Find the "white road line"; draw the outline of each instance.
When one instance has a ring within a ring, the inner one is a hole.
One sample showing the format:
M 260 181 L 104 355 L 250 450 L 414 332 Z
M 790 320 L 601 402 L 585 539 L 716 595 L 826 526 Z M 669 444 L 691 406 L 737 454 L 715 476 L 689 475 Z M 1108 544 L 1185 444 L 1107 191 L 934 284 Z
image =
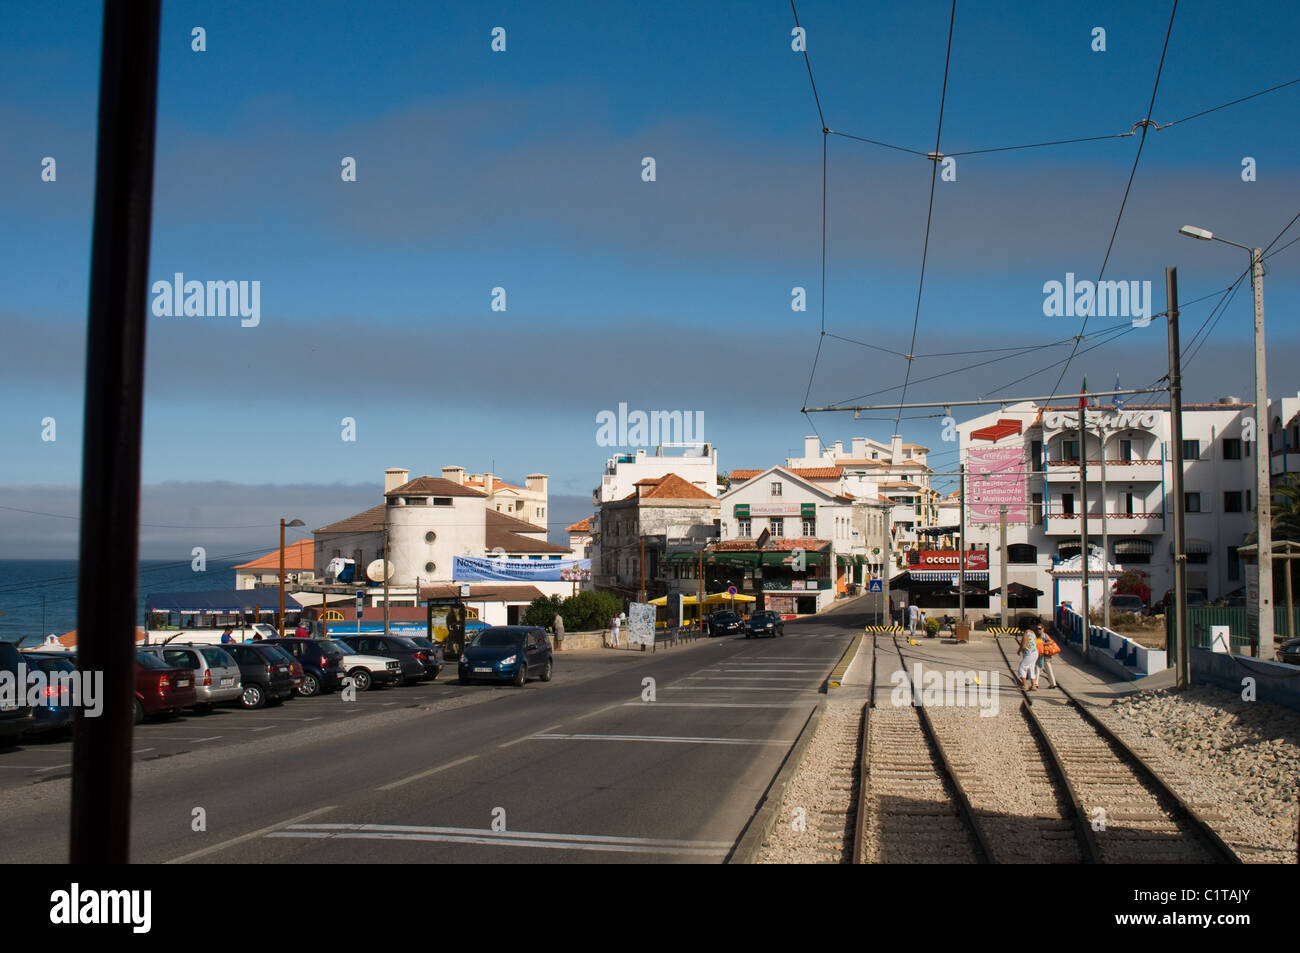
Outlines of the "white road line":
M 408 783 L 424 778 L 475 759 L 478 755 L 472 755 L 456 760 L 379 787 L 378 791 L 387 791 Z
M 712 685 L 691 686 L 670 685 L 662 687 L 661 691 L 684 691 L 688 690 L 701 691 L 730 692 L 749 691 L 803 693 L 820 694 L 815 688 L 809 688 L 746 686 Z
M 729 680 L 764 681 L 807 681 L 807 676 L 777 676 L 755 675 L 737 675 L 733 676 L 715 675 L 694 675 L 685 677 L 681 680 L 713 679 L 723 681 Z
M 132 754 L 141 754 L 147 752 L 153 751 L 158 749 L 152 747 L 145 748 L 135 749 Z
M 483 837 L 490 842 L 510 838 L 525 838 L 529 840 L 572 843 L 664 847 L 673 848 L 680 847 L 717 850 L 730 850 L 733 842 L 634 837 L 613 835 L 568 834 L 524 831 L 506 831 L 498 832 L 485 829 L 433 826 L 322 823 L 318 824 L 295 824 L 285 828 L 285 833 L 292 831 L 308 831 L 329 834 L 354 833 L 438 834 L 469 837 Z
M 36 773 L 40 773 L 71 767 L 73 763 L 69 762 L 69 763 L 37 769 Z
M 250 730 L 254 731 L 263 731 L 272 729 L 278 726 L 273 724 L 253 729 Z
M 660 702 L 648 703 L 639 701 L 622 703 L 624 707 L 665 708 L 799 708 L 806 707 L 807 702 L 764 703 L 714 703 Z
M 270 838 L 363 839 L 394 841 L 435 842 L 482 845 L 498 847 L 526 847 L 548 849 L 602 852 L 657 854 L 667 853 L 691 856 L 723 856 L 731 847 L 717 848 L 664 847 L 616 844 L 590 844 L 571 841 L 542 841 L 502 837 L 377 832 L 349 832 L 334 834 L 299 831 L 282 831 L 266 835 Z
M 584 740 L 607 741 L 634 741 L 672 743 L 746 745 L 775 745 L 788 746 L 793 744 L 794 740 L 779 740 L 711 737 L 619 735 L 539 733 L 530 737 L 534 740 Z
M 530 734 L 499 745 L 500 748 L 506 748 L 527 740 L 528 740 L 536 735 Z M 561 726 L 558 724 L 542 730 L 548 732 Z
M 267 835 L 274 831 L 336 809 L 335 806 L 326 806 L 269 826 L 253 831 L 165 862 L 169 864 L 177 864 L 184 863 L 221 850 L 236 844 Z
M 193 738 L 189 736 L 161 735 L 150 735 L 151 740 L 176 740 L 196 742 L 203 742 L 221 739 L 222 735 L 213 736 L 201 738 Z

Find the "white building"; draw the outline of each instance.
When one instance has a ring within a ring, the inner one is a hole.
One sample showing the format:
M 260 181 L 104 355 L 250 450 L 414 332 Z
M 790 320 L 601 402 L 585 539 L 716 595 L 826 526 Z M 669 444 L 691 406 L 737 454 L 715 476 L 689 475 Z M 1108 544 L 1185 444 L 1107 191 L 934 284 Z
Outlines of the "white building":
M 733 474 L 732 487 L 719 498 L 721 538 L 706 550 L 709 565 L 732 564 L 740 590 L 762 591 L 764 607 L 785 613 L 805 614 L 819 611 L 883 570 L 888 553 L 888 508 L 881 500 L 860 500 L 838 491 L 831 479 L 811 479 L 785 467 L 772 467 L 737 480 Z M 764 530 L 770 536 L 763 547 L 757 543 Z
M 962 459 L 966 462 L 967 540 L 970 547 L 989 549 L 989 588 L 997 588 L 1000 580 L 999 524 L 1001 504 L 1008 507 L 1008 580 L 1043 593 L 1009 604 L 1045 614 L 1066 596 L 1060 581 L 1070 574 L 1059 562 L 1079 556 L 1081 524 L 1078 406 L 1041 407 L 1025 402 L 958 424 Z M 1143 574 L 1156 602 L 1172 587 L 1173 502 L 1169 497 L 1172 473 L 1169 410 L 1161 406 L 1133 406 L 1125 409 L 1089 407 L 1085 419 L 1084 458 L 1087 462 L 1087 529 L 1100 573 L 1104 530 L 1105 559 L 1118 571 L 1133 570 Z M 1213 405 L 1184 405 L 1183 414 L 1185 523 L 1188 594 L 1212 600 L 1243 586 L 1243 568 L 1236 551 L 1251 528 L 1254 505 L 1253 446 L 1242 426 L 1253 415 L 1253 407 L 1227 397 Z M 967 599 L 974 612 L 997 612 L 999 596 Z M 1099 578 L 1090 581 L 1090 602 L 1099 609 L 1105 592 Z
M 609 457 L 599 486 L 593 492 L 593 505 L 599 507 L 602 503 L 623 499 L 634 492 L 637 482 L 648 479 L 658 479 L 672 473 L 714 497 L 718 496 L 717 463 L 716 450 L 709 442 L 678 447 L 659 445 L 651 455 L 643 448 Z M 664 453 L 666 449 L 680 450 L 680 453 Z

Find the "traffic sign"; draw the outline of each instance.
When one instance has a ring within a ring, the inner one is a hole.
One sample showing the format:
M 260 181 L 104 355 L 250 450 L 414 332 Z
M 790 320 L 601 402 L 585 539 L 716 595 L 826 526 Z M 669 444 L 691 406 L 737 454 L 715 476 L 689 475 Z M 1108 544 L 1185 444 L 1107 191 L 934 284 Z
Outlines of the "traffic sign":
M 734 586 L 730 586 L 727 591 L 730 596 L 735 596 L 737 593 L 737 588 Z
M 365 591 L 356 591 L 356 610 L 357 619 L 360 620 L 363 615 L 364 601 Z
M 883 592 L 882 584 L 882 580 L 878 579 L 872 579 L 869 583 L 869 592 Z

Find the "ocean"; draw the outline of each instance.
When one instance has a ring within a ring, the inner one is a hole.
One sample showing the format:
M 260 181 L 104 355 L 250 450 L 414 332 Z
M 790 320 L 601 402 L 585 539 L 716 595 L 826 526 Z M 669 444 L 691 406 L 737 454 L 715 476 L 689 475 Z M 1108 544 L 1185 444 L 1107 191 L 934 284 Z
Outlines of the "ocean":
M 0 640 L 13 641 L 28 635 L 27 644 L 40 641 L 45 634 L 61 635 L 77 627 L 78 560 L 0 560 L 0 636 Z M 141 560 L 138 574 L 137 624 L 144 625 L 145 597 L 153 593 L 232 589 L 235 585 L 234 561 L 208 561 L 206 573 L 194 573 L 189 561 Z

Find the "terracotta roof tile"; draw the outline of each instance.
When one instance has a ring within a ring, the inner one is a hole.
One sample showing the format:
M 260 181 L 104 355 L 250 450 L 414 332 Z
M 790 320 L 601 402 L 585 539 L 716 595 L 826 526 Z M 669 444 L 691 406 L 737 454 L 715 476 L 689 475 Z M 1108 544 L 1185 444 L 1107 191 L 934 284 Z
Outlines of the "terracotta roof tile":
M 486 497 L 485 493 L 443 478 L 424 475 L 394 488 L 386 493 L 385 497 L 413 495 L 447 496 L 454 497 Z
M 670 473 L 658 478 L 653 478 L 637 481 L 636 487 L 649 486 L 653 488 L 631 493 L 622 500 L 643 499 L 691 499 L 716 500 L 714 496 L 687 481 L 676 474 Z
M 575 533 L 583 533 L 591 531 L 591 523 L 592 517 L 589 516 L 576 523 L 566 527 L 566 532 Z
M 306 539 L 287 544 L 285 548 L 285 571 L 299 571 L 314 569 L 314 540 Z M 279 570 L 280 549 L 276 549 L 265 555 L 249 562 L 235 566 L 236 570 Z
M 316 529 L 314 533 L 357 533 L 383 531 L 386 505 L 380 504 L 348 518 L 326 526 Z

